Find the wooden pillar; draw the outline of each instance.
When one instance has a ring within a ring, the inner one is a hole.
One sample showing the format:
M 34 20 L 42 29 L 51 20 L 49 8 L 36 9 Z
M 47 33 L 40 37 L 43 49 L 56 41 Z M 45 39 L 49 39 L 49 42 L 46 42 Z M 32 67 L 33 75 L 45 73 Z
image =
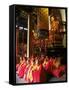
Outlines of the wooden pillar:
M 30 34 L 29 36 L 30 28 L 30 15 L 28 13 L 28 27 L 27 38 L 27 59 L 29 56 L 29 38 Z
M 18 40 L 19 34 L 19 28 L 17 26 L 16 31 L 16 63 L 18 63 L 18 48 L 19 44 L 18 46 L 19 42 Z

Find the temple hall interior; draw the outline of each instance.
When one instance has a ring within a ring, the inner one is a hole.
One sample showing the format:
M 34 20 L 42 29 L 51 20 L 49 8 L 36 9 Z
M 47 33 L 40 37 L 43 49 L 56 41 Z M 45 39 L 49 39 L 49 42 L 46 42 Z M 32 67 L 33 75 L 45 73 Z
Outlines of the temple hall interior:
M 16 82 L 19 83 L 42 83 L 51 82 L 64 81 L 66 80 L 67 66 L 67 14 L 66 8 L 48 7 L 29 6 L 16 6 L 16 12 L 15 10 L 16 16 Z

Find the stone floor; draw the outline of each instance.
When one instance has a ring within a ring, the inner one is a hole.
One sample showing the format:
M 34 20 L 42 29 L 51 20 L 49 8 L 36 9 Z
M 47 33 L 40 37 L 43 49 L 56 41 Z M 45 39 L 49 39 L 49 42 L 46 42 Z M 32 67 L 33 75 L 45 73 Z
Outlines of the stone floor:
M 53 77 L 49 80 L 49 82 L 53 82 L 60 81 L 65 81 L 66 79 L 66 75 L 64 74 L 63 76 L 59 78 Z
M 65 74 L 60 78 L 53 77 L 47 82 L 52 82 L 61 81 L 65 81 L 66 79 L 66 75 Z M 25 80 L 23 79 L 25 78 L 19 78 L 17 74 L 16 75 L 16 83 L 29 83 Z
M 19 78 L 17 74 L 16 75 L 16 83 L 29 83 L 27 81 L 22 78 Z

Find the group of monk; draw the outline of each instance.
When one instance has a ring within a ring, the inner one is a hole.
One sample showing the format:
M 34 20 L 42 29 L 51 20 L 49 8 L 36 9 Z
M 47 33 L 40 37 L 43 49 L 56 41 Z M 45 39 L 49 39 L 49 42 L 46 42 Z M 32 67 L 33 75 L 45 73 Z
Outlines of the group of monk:
M 50 75 L 53 77 L 59 78 L 64 74 L 66 70 L 64 69 L 66 69 L 65 65 L 62 65 L 61 62 L 61 58 L 59 57 L 50 57 L 42 55 L 40 56 L 33 56 L 33 54 L 30 58 L 24 57 L 20 57 L 20 61 L 17 65 L 16 63 L 16 74 L 17 74 L 19 78 L 23 78 L 24 79 L 29 83 L 36 83 L 43 82 L 47 82 L 48 80 L 47 76 Z

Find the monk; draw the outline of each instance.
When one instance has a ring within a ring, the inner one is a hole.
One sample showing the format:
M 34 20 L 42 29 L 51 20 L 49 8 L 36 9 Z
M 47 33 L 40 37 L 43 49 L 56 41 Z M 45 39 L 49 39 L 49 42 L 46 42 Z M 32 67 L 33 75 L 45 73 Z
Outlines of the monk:
M 36 57 L 35 59 L 35 63 L 32 69 L 33 81 L 35 83 L 40 82 L 40 75 L 41 67 L 38 59 Z
M 54 69 L 52 70 L 52 74 L 56 77 L 58 78 L 62 76 L 65 72 L 65 66 L 63 64 L 62 66 L 59 58 L 55 61 L 54 65 Z
M 20 78 L 23 78 L 24 74 L 24 69 L 25 71 L 26 65 L 25 59 L 24 56 L 21 64 L 18 70 L 18 74 Z

